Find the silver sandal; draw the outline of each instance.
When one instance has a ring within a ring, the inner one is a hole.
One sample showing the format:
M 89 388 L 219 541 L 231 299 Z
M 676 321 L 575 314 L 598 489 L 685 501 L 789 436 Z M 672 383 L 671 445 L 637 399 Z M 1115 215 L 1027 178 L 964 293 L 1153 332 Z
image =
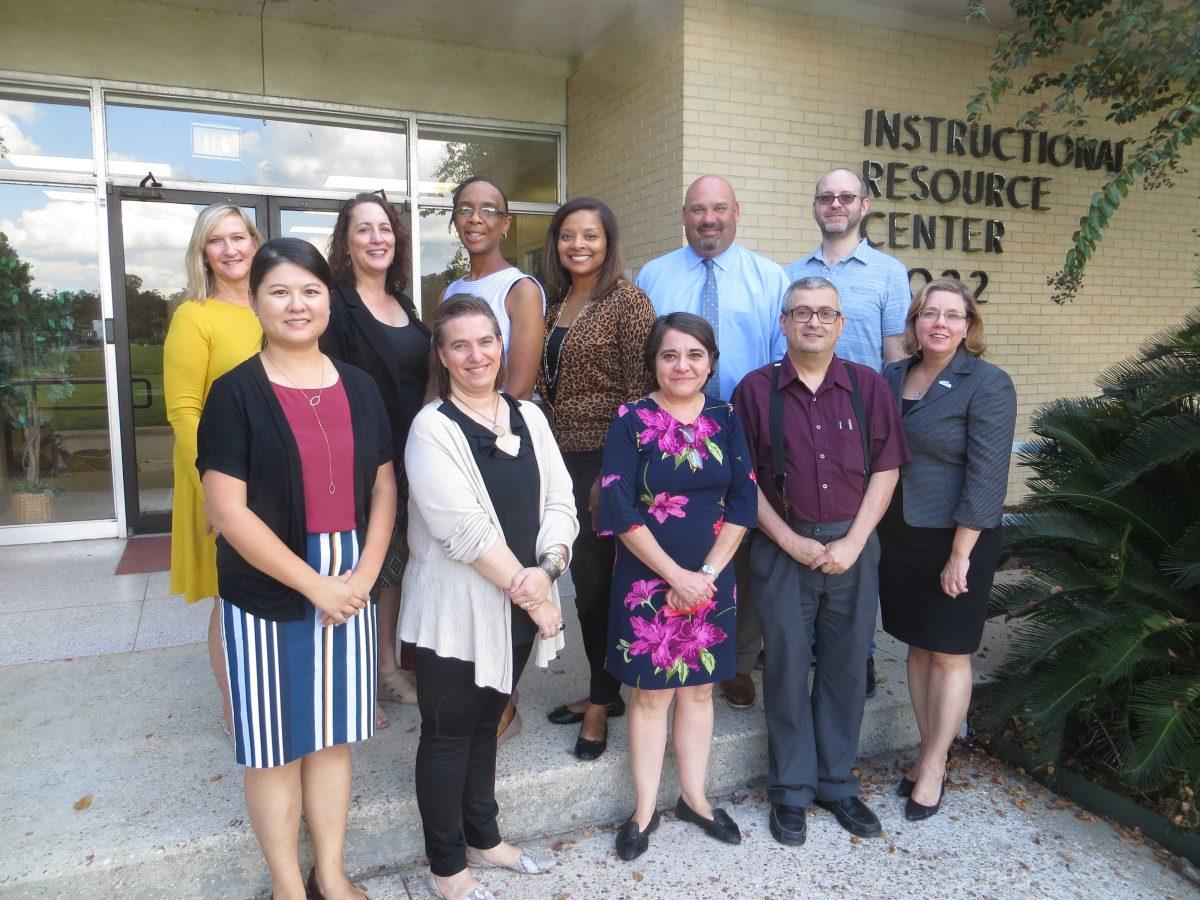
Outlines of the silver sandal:
M 553 866 L 553 861 L 548 857 L 541 854 L 536 854 L 523 848 L 514 866 L 504 866 L 486 861 L 479 852 L 473 848 L 466 847 L 466 860 L 469 867 L 480 868 L 505 868 L 518 873 L 528 875 L 539 875 L 548 873 Z
M 495 895 L 480 883 L 461 899 L 463 900 L 496 900 Z M 427 881 L 427 887 L 434 897 L 445 900 L 445 896 L 440 890 L 437 884 L 436 877 L 430 872 Z

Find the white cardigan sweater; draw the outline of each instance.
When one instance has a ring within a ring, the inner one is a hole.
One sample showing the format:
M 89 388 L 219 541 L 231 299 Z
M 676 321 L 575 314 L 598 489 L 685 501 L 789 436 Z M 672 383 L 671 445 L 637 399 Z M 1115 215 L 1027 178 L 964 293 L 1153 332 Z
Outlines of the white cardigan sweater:
M 498 540 L 503 540 L 499 521 L 480 472 L 461 427 L 439 411 L 442 401 L 436 400 L 419 411 L 412 424 L 405 452 L 405 466 L 410 488 L 408 514 L 409 558 L 403 582 L 400 639 L 434 651 L 438 656 L 475 662 L 475 684 L 509 694 L 512 686 L 511 602 L 502 590 L 477 571 L 471 564 Z M 579 530 L 572 490 L 572 483 L 545 416 L 533 403 L 519 402 L 539 469 L 541 520 L 537 541 L 538 554 L 556 543 L 570 548 Z M 561 633 L 550 639 L 536 639 L 535 664 L 545 668 L 566 644 Z M 559 605 L 557 585 L 551 587 L 550 600 Z

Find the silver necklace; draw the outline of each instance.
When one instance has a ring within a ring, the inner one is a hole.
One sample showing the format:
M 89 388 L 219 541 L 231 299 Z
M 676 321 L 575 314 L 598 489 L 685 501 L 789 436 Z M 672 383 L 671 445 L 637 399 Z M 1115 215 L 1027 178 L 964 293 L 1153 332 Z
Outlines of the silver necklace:
M 479 410 L 474 407 L 452 391 L 452 396 L 458 403 L 477 415 L 482 418 L 490 421 L 490 428 L 497 437 L 502 437 L 507 433 L 505 428 L 498 424 L 498 414 L 500 399 L 500 393 L 496 392 L 493 411 L 490 416 L 485 412 Z
M 325 428 L 318 412 L 318 407 L 321 402 L 325 386 L 324 382 L 325 360 L 322 355 L 321 368 L 321 385 L 315 395 L 310 395 L 296 384 L 275 362 L 264 355 L 264 359 L 270 362 L 272 367 L 294 388 L 304 397 L 313 413 L 325 443 L 328 463 L 328 493 L 334 495 L 336 488 L 333 477 L 331 445 Z
M 574 289 L 572 285 L 556 313 L 553 321 L 547 330 L 542 357 L 542 373 L 549 391 L 554 389 L 560 372 L 567 339 L 575 325 L 581 320 L 595 298 L 590 297 L 584 301 L 578 313 L 570 325 L 566 326 L 566 333 L 559 345 L 559 352 L 556 359 L 553 373 L 549 368 L 549 347 L 555 330 Z

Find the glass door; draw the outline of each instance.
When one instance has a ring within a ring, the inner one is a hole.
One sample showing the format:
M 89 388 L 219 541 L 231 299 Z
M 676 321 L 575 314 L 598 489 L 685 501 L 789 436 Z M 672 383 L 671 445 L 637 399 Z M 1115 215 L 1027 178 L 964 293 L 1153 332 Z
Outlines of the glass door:
M 109 204 L 119 399 L 124 467 L 123 476 L 129 534 L 169 532 L 174 477 L 173 464 L 174 435 L 167 420 L 163 388 L 163 345 L 172 312 L 186 296 L 185 254 L 197 216 L 208 204 L 229 203 L 242 209 L 261 230 L 267 221 L 265 198 L 246 195 L 112 187 Z

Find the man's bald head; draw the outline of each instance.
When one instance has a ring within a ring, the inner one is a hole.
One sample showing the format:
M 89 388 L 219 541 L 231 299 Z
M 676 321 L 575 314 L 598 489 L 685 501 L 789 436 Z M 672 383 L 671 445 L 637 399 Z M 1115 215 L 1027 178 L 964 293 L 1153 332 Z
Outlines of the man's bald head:
M 861 221 L 870 208 L 870 200 L 865 183 L 860 174 L 846 168 L 835 168 L 818 180 L 813 203 L 813 216 L 821 231 L 824 240 L 838 240 L 845 236 L 858 236 Z
M 716 175 L 704 175 L 692 182 L 685 195 L 682 213 L 684 227 L 688 243 L 696 253 L 703 257 L 712 258 L 720 255 L 731 245 L 736 237 L 737 221 L 740 212 L 732 185 L 725 179 Z

